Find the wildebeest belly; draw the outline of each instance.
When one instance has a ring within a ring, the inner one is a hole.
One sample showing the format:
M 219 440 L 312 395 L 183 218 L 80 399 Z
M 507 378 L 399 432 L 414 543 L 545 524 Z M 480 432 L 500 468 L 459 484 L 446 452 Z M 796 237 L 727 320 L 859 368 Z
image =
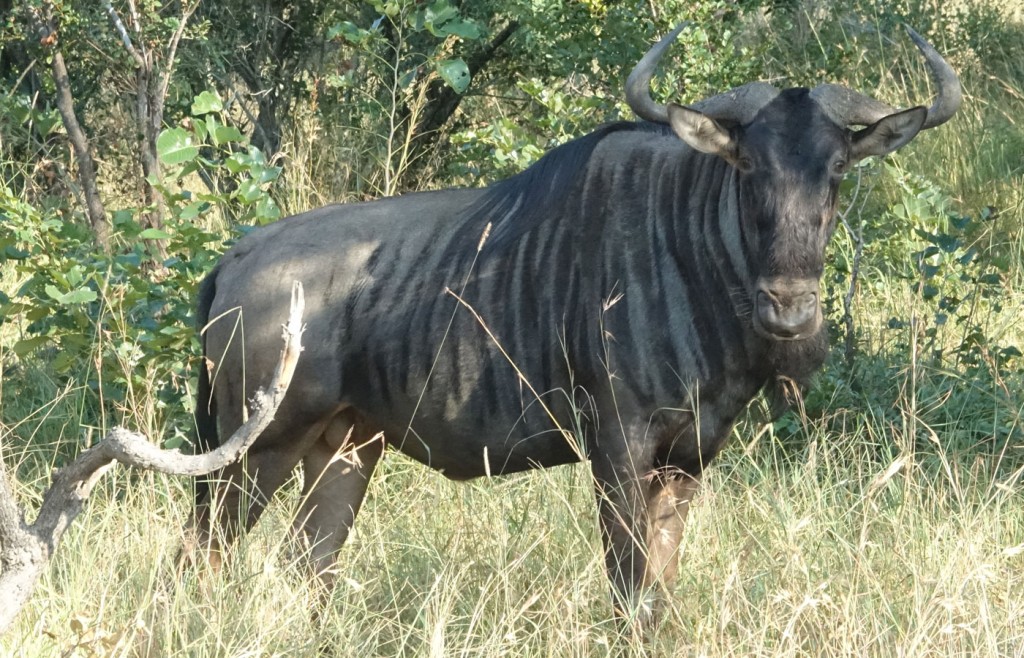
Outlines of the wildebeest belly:
M 343 365 L 344 399 L 383 431 L 391 446 L 456 480 L 580 461 L 585 449 L 578 443 L 580 401 L 573 400 L 567 365 L 548 366 L 558 373 L 544 372 L 543 349 L 530 350 L 513 368 L 509 356 L 486 342 L 491 340 L 485 333 L 453 332 L 436 340 L 403 332 L 400 327 L 392 332 L 371 332 L 374 337 L 346 354 Z

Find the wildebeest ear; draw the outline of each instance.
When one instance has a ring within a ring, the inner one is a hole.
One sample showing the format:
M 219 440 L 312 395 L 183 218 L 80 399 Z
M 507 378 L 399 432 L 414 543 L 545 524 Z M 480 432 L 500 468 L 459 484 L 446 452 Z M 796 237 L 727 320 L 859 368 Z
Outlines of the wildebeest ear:
M 911 141 L 921 129 L 927 116 L 927 109 L 923 107 L 917 107 L 886 116 L 870 126 L 854 134 L 851 147 L 851 161 L 858 161 L 866 157 L 874 155 L 881 156 L 896 150 Z
M 699 151 L 719 156 L 731 161 L 735 157 L 736 145 L 729 131 L 723 127 L 712 118 L 696 110 L 675 104 L 668 104 L 668 112 L 671 126 L 677 135 L 685 142 L 693 148 Z

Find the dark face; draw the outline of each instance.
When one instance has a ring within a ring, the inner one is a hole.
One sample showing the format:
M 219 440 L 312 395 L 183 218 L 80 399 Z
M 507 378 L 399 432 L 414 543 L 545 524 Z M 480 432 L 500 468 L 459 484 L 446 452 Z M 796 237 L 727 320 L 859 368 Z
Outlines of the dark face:
M 908 143 L 921 129 L 929 112 L 922 106 L 886 115 L 869 126 L 855 132 L 836 124 L 805 88 L 795 88 L 778 92 L 765 102 L 745 124 L 730 126 L 696 110 L 672 104 L 667 108 L 669 122 L 676 134 L 694 149 L 720 157 L 733 165 L 739 173 L 741 227 L 756 254 L 756 279 L 750 291 L 752 328 L 760 335 L 778 341 L 797 341 L 816 336 L 821 328 L 820 284 L 826 245 L 834 228 L 839 182 L 850 165 L 865 157 L 884 155 Z M 739 94 L 731 100 L 739 103 L 743 95 Z
M 755 237 L 758 276 L 750 293 L 753 306 L 751 319 L 756 333 L 777 340 L 799 340 L 815 335 L 821 327 L 820 281 L 823 271 L 825 250 L 835 226 L 839 183 L 848 166 L 850 143 L 847 131 L 835 125 L 801 89 L 786 90 L 763 109 L 749 125 L 734 130 L 734 164 L 740 173 L 740 209 L 742 230 Z

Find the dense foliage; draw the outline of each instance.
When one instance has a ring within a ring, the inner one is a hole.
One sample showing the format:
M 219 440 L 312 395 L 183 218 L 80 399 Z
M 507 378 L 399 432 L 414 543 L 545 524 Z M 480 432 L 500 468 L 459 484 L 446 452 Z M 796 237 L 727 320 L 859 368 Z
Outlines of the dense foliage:
M 621 98 L 622 80 L 649 40 L 684 16 L 695 22 L 657 83 L 657 93 L 685 100 L 760 77 L 810 85 L 822 78 L 846 79 L 899 101 L 926 93 L 900 35 L 897 24 L 904 18 L 927 30 L 958 64 L 968 84 L 1009 64 L 1017 29 L 987 4 L 936 14 L 923 5 L 798 6 L 752 2 L 648 3 L 454 3 L 449 1 L 275 3 L 268 15 L 244 3 L 158 4 L 32 3 L 9 15 L 2 68 L 12 89 L 3 97 L 2 257 L 7 272 L 2 301 L 8 368 L 45 367 L 56 375 L 88 383 L 100 414 L 124 415 L 128 396 L 157 400 L 158 428 L 169 422 L 184 436 L 195 343 L 189 316 L 194 287 L 234 232 L 319 204 L 430 187 L 484 184 L 526 167 L 550 147 L 627 113 Z M 846 367 L 837 362 L 826 379 L 845 389 L 856 386 L 853 353 L 867 351 L 873 364 L 904 352 L 911 341 L 937 370 L 982 379 L 1006 376 L 1017 369 L 1016 338 L 997 327 L 1006 302 L 1000 291 L 1018 276 L 1012 170 L 1002 182 L 967 170 L 958 181 L 931 167 L 921 154 L 967 159 L 972 155 L 933 143 L 938 138 L 970 150 L 971 122 L 984 122 L 984 140 L 1007 151 L 995 166 L 1011 162 L 1022 140 L 1010 114 L 969 105 L 953 129 L 883 166 L 868 164 L 849 187 L 884 189 L 852 196 L 845 239 L 831 273 L 837 337 L 845 336 Z M 66 51 L 77 110 L 101 166 L 99 176 L 115 238 L 109 254 L 94 248 L 81 210 L 79 186 L 54 101 L 55 82 L 43 64 L 50 48 Z M 169 72 L 163 127 L 154 141 L 161 178 L 144 180 L 130 119 L 144 90 L 133 86 L 131 52 L 121 44 L 124 36 L 138 40 L 157 70 Z M 856 275 L 879 274 L 873 285 L 911 289 L 923 304 L 913 316 L 886 318 L 879 338 L 894 350 L 867 348 L 862 332 L 880 333 L 857 319 L 871 314 L 857 294 L 844 304 L 857 260 Z M 49 11 L 58 36 L 50 45 L 35 42 L 33 27 Z M 148 185 L 159 191 L 159 209 L 138 191 Z M 157 209 L 165 215 L 155 228 L 144 217 Z M 172 53 L 171 40 L 180 29 L 181 41 Z

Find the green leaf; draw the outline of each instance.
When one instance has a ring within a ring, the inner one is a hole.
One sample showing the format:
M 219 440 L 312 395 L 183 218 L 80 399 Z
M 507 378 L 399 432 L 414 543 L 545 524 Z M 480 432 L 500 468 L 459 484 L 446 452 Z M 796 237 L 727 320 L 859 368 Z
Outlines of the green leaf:
M 205 141 L 209 131 L 207 121 L 197 117 L 192 120 L 192 130 L 200 142 Z M 209 119 L 210 122 L 215 123 L 217 117 L 212 115 Z
M 160 229 L 152 228 L 147 228 L 140 233 L 139 237 L 143 239 L 149 240 L 170 239 L 172 236 L 168 233 Z
M 12 350 L 17 357 L 22 357 L 34 350 L 52 341 L 51 336 L 35 336 L 35 337 L 24 339 L 17 342 L 13 345 Z
M 90 303 L 96 300 L 98 296 L 96 292 L 90 288 L 82 287 L 70 292 L 64 295 L 64 304 L 79 304 Z
M 250 174 L 259 184 L 263 184 L 271 182 L 275 180 L 279 177 L 281 171 L 281 167 L 264 166 L 255 166 L 251 169 Z
M 242 154 L 235 154 L 224 160 L 224 165 L 230 173 L 236 175 L 244 171 L 248 168 L 249 164 L 245 159 L 247 157 Z
M 61 301 L 63 294 L 55 286 L 51 284 L 47 284 L 44 288 L 44 290 L 48 296 L 57 301 Z
M 349 21 L 343 21 L 329 28 L 327 35 L 328 40 L 333 40 L 339 37 L 353 44 L 358 45 L 366 41 L 371 34 L 369 31 L 361 29 Z
M 963 231 L 972 221 L 970 216 L 962 216 L 950 215 L 949 218 L 950 223 L 957 229 Z
M 181 128 L 174 128 L 163 131 L 157 139 L 157 148 L 160 159 L 164 164 L 173 165 L 189 162 L 198 156 L 200 150 L 194 145 L 192 135 Z
M 8 301 L 0 305 L 0 317 L 9 318 L 13 316 L 24 312 L 31 307 L 28 304 Z
M 22 250 L 12 245 L 8 245 L 4 247 L 2 258 L 0 256 L 0 261 L 8 259 L 13 260 L 22 260 L 26 259 L 31 255 L 30 252 Z
M 190 220 L 194 219 L 207 210 L 211 206 L 208 202 L 200 200 L 191 203 L 181 209 L 177 214 L 177 218 L 184 220 Z
M 170 437 L 163 442 L 163 449 L 168 450 L 175 450 L 181 447 L 185 442 L 185 437 L 181 433 L 177 433 Z
M 62 126 L 61 118 L 56 109 L 48 113 L 38 112 L 34 114 L 34 122 L 36 127 L 42 135 L 47 136 L 61 128 Z
M 414 67 L 403 74 L 399 80 L 399 88 L 404 90 L 409 88 L 416 79 L 418 75 L 419 69 L 418 67 Z
M 454 35 L 466 40 L 476 40 L 480 38 L 482 33 L 477 24 L 471 22 L 459 20 L 445 25 L 444 30 L 450 34 Z
M 925 240 L 933 244 L 936 244 L 937 237 L 933 234 L 918 228 L 913 228 L 914 232 L 920 237 Z M 899 208 L 903 206 L 896 206 Z
M 258 183 L 251 179 L 246 179 L 240 183 L 237 192 L 237 196 L 247 203 L 251 203 L 259 197 L 262 191 Z
M 977 251 L 975 247 L 970 247 L 965 254 L 958 259 L 958 262 L 963 266 L 970 264 L 975 258 L 977 255 Z
M 52 363 L 52 366 L 57 372 L 64 373 L 68 372 L 78 361 L 80 357 L 80 352 L 69 350 L 61 350 L 54 359 Z
M 214 129 L 214 138 L 218 144 L 222 144 L 226 142 L 233 142 L 238 143 L 244 141 L 244 136 L 235 126 L 219 125 Z
M 60 292 L 56 287 L 51 284 L 47 284 L 44 288 L 47 295 L 62 305 L 70 305 L 94 302 L 97 298 L 97 293 L 93 290 L 87 287 L 80 287 L 66 293 Z
M 210 91 L 204 91 L 195 97 L 191 107 L 191 112 L 194 116 L 198 116 L 216 112 L 221 112 L 223 109 L 223 104 L 217 93 Z
M 941 233 L 936 236 L 936 243 L 945 253 L 951 253 L 958 249 L 962 244 L 960 240 L 954 236 L 945 233 Z
M 256 204 L 254 210 L 254 214 L 260 225 L 267 224 L 280 218 L 280 210 L 274 201 L 269 195 L 264 195 Z
M 441 0 L 431 4 L 424 12 L 423 19 L 425 24 L 429 27 L 442 25 L 458 17 L 458 11 L 455 7 L 451 6 L 447 0 Z
M 996 285 L 1001 284 L 1002 280 L 1001 276 L 997 273 L 987 273 L 979 277 L 978 281 L 980 284 L 991 285 Z
M 134 220 L 134 213 L 130 210 L 121 209 L 113 211 L 111 219 L 113 226 L 122 230 L 128 229 L 129 230 L 137 225 Z
M 436 67 L 438 72 L 448 85 L 453 88 L 456 92 L 461 94 L 468 88 L 471 79 L 467 64 L 460 58 L 456 59 L 446 60 L 437 63 Z
M 30 323 L 38 321 L 50 315 L 53 307 L 38 305 L 40 306 L 29 307 L 24 312 L 26 321 Z

